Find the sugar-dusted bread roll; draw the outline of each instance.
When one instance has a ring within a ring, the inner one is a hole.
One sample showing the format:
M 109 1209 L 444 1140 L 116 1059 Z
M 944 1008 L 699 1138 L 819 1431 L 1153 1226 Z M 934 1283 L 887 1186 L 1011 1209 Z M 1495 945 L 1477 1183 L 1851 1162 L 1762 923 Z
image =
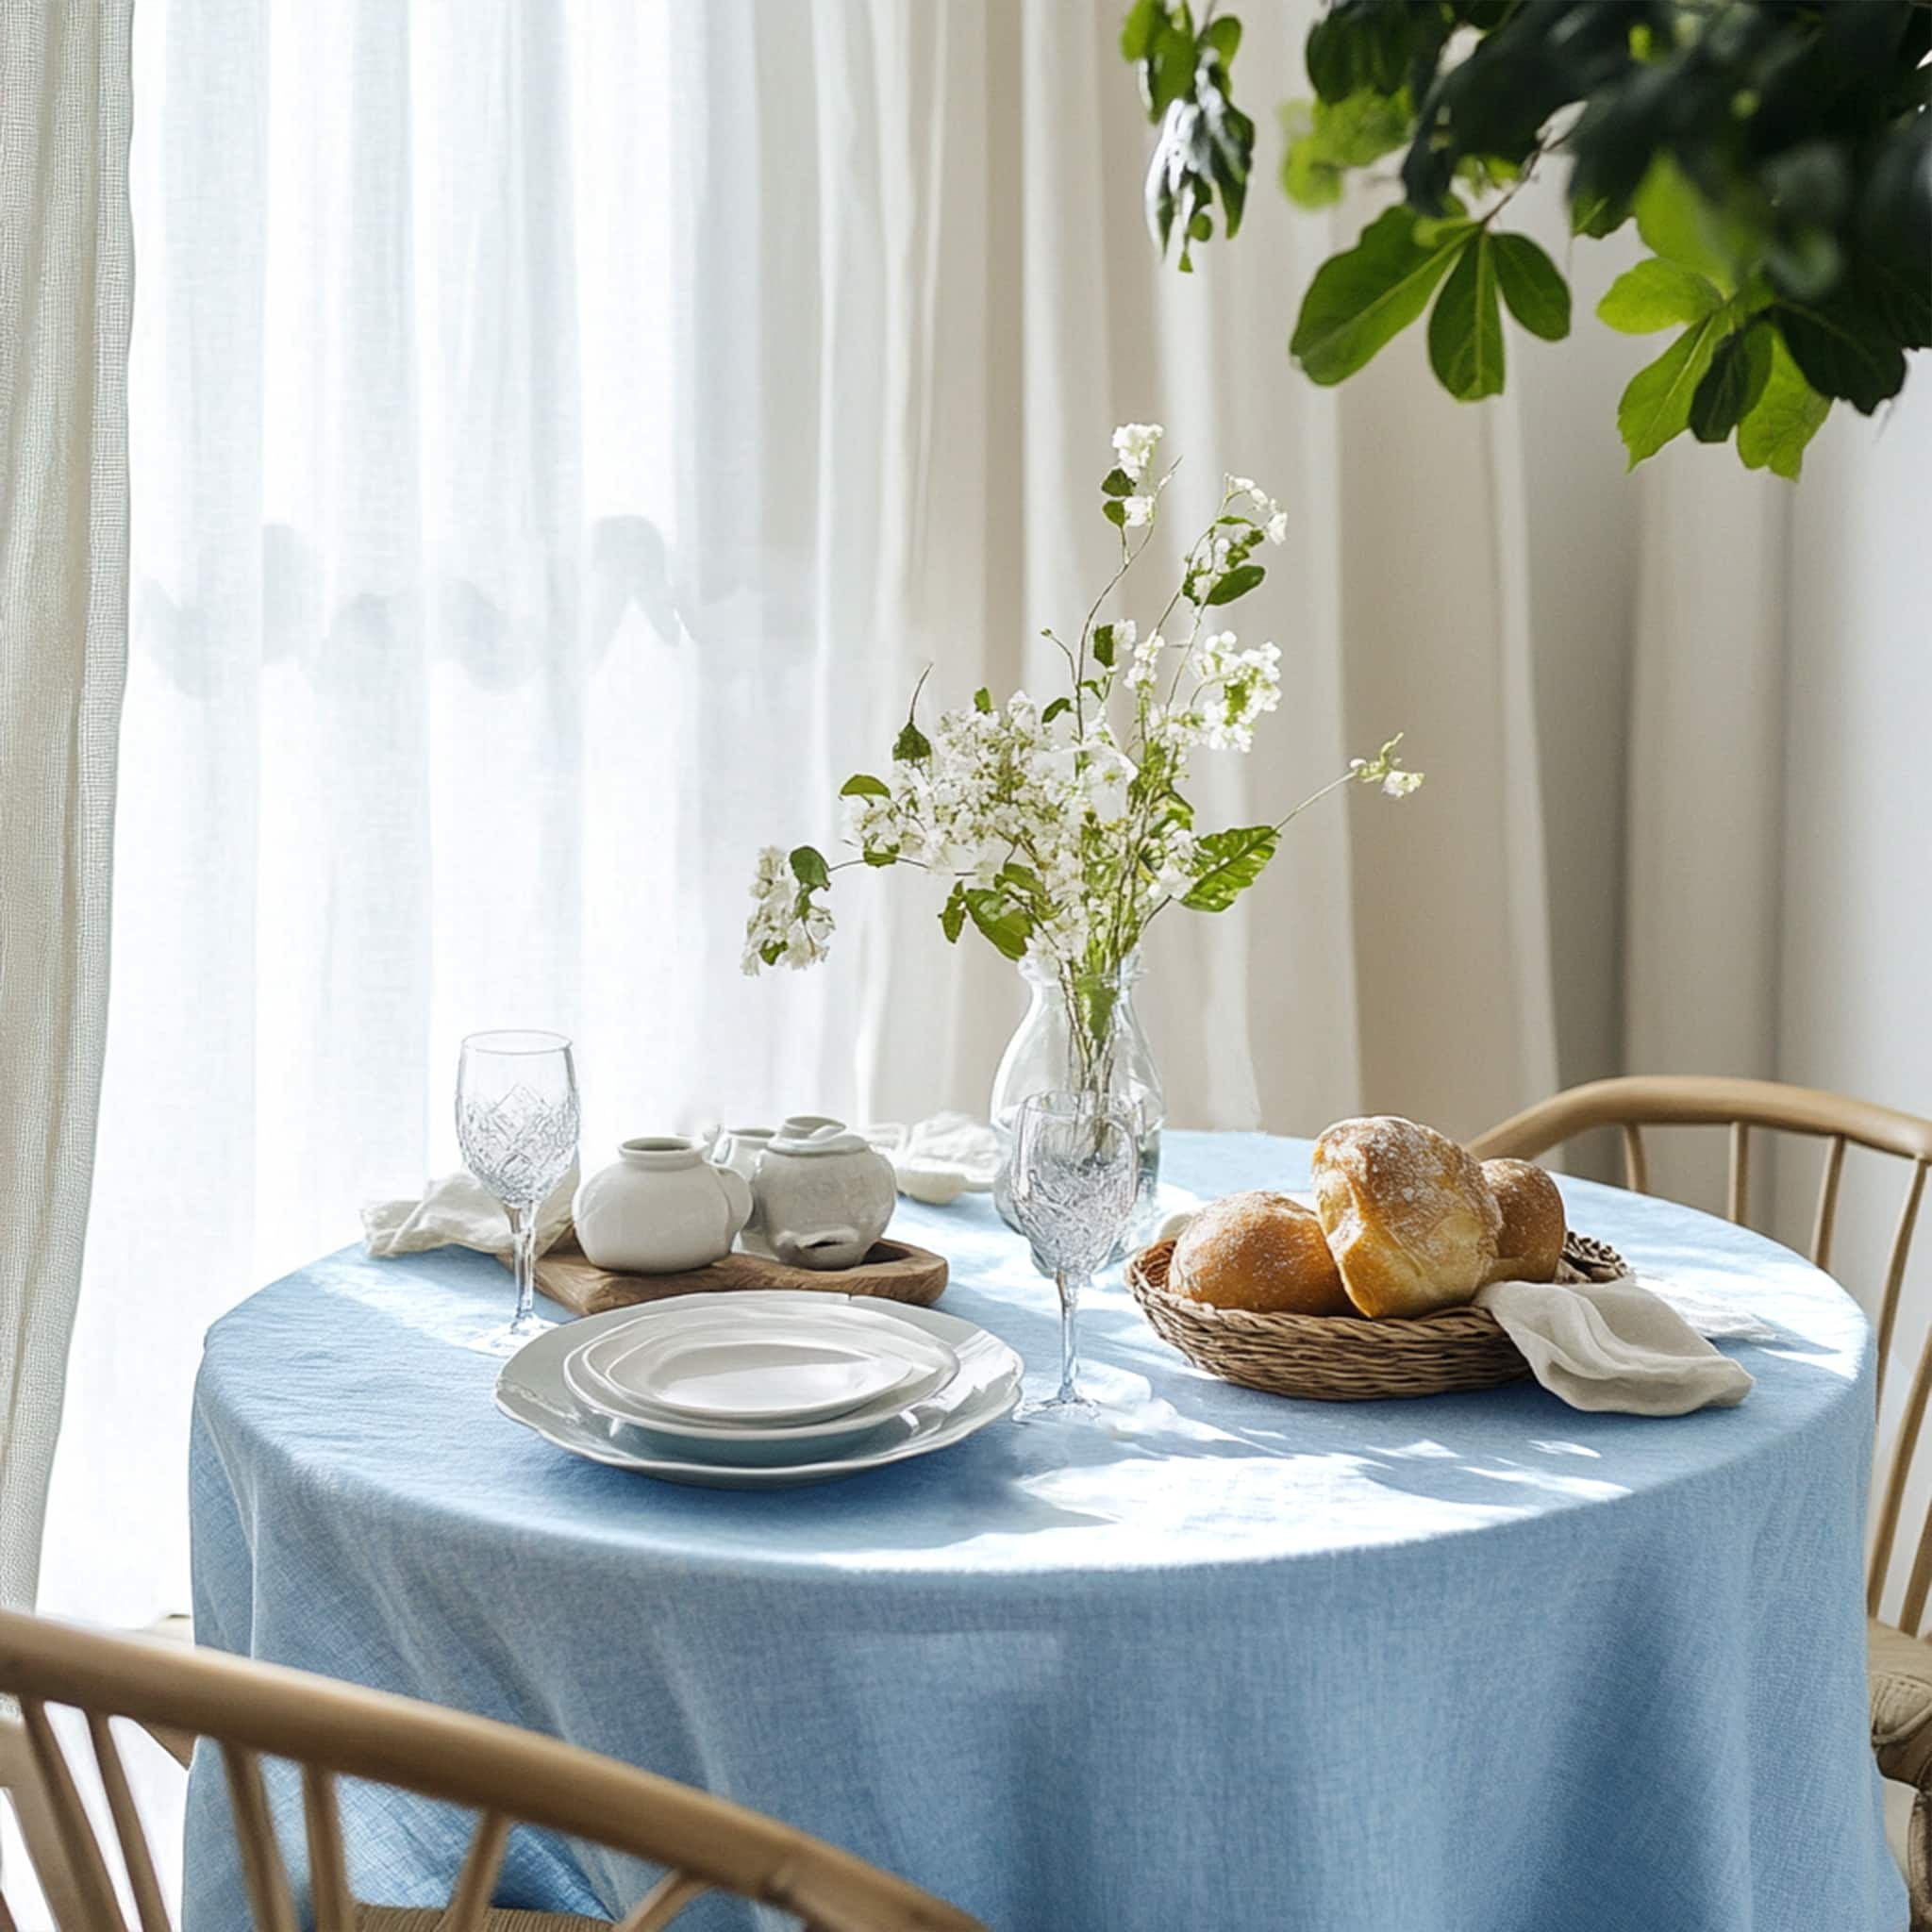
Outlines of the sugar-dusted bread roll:
M 1498 1241 L 1499 1257 L 1491 1278 L 1544 1282 L 1555 1278 L 1568 1230 L 1563 1204 L 1556 1184 L 1543 1169 L 1528 1161 L 1506 1158 L 1482 1162 L 1482 1174 L 1498 1204 L 1503 1221 Z
M 1492 1275 L 1503 1215 L 1477 1162 L 1464 1148 L 1430 1128 L 1400 1117 L 1369 1117 L 1331 1125 L 1315 1145 L 1312 1168 L 1319 1217 L 1352 1304 L 1369 1317 L 1415 1316 L 1466 1302 Z
M 1284 1194 L 1257 1189 L 1226 1196 L 1196 1213 L 1175 1242 L 1167 1285 L 1172 1291 L 1221 1307 L 1319 1315 L 1354 1313 L 1318 1219 L 1309 1209 Z

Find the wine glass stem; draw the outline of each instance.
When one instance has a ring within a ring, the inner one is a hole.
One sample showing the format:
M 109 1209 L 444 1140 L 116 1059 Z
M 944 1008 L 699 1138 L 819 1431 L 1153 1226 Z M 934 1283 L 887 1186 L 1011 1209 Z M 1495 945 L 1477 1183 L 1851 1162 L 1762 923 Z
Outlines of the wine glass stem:
M 1060 1384 L 1057 1399 L 1065 1402 L 1077 1401 L 1078 1351 L 1076 1324 L 1078 1299 L 1085 1283 L 1083 1276 L 1063 1269 L 1056 1273 L 1056 1284 L 1060 1305 L 1062 1357 Z
M 508 1208 L 512 1235 L 516 1293 L 516 1307 L 511 1327 L 512 1334 L 523 1335 L 534 1327 L 535 1253 L 537 1212 L 535 1208 Z

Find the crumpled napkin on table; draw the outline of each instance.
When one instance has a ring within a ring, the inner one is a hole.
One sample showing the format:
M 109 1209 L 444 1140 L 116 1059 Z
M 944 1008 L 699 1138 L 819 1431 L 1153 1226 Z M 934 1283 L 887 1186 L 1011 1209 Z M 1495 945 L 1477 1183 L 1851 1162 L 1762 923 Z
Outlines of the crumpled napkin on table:
M 1749 1393 L 1755 1380 L 1742 1366 L 1716 1349 L 1666 1298 L 1635 1276 L 1601 1283 L 1501 1282 L 1481 1288 L 1473 1300 L 1494 1317 L 1527 1360 L 1537 1380 L 1570 1406 L 1584 1409 L 1671 1417 L 1711 1406 L 1736 1406 Z M 1719 1311 L 1727 1334 L 1741 1332 L 1727 1309 Z M 1765 1325 L 1747 1319 L 1750 1329 L 1768 1336 Z
M 367 1250 L 372 1257 L 385 1257 L 455 1244 L 503 1257 L 511 1252 L 511 1231 L 504 1206 L 466 1171 L 430 1180 L 422 1198 L 366 1203 L 361 1211 Z M 542 1255 L 570 1231 L 572 1204 L 580 1174 L 575 1161 L 539 1208 L 536 1252 Z
M 942 1112 L 908 1126 L 891 1122 L 861 1128 L 864 1138 L 891 1160 L 900 1192 L 924 1204 L 944 1206 L 963 1193 L 991 1191 L 1000 1161 L 997 1139 L 991 1125 L 960 1112 Z

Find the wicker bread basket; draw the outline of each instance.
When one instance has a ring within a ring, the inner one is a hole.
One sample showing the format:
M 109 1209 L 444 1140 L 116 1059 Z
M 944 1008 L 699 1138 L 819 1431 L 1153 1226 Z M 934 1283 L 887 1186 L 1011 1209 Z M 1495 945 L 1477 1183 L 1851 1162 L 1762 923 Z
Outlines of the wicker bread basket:
M 1166 1282 L 1174 1241 L 1166 1239 L 1133 1256 L 1124 1273 L 1131 1291 L 1156 1331 L 1197 1366 L 1230 1382 L 1274 1393 L 1327 1401 L 1383 1400 L 1496 1387 L 1529 1373 L 1524 1357 L 1488 1311 L 1467 1306 L 1415 1318 L 1375 1320 L 1220 1308 L 1169 1291 Z M 1608 1279 L 1625 1272 L 1620 1258 L 1604 1244 L 1573 1235 L 1564 1255 L 1574 1278 Z

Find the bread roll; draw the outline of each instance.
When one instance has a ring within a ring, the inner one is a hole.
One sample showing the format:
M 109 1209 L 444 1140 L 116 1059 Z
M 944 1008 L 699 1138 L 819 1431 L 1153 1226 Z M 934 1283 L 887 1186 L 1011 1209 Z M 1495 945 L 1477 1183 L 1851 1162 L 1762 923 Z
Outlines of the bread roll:
M 1329 1128 L 1315 1144 L 1313 1169 L 1318 1213 L 1349 1298 L 1360 1312 L 1371 1317 L 1412 1316 L 1464 1303 L 1492 1275 L 1503 1215 L 1477 1162 L 1464 1148 L 1432 1129 L 1398 1116 L 1343 1121 Z
M 1170 1264 L 1168 1287 L 1173 1291 L 1220 1307 L 1318 1315 L 1349 1314 L 1354 1312 L 1318 1220 L 1311 1211 L 1283 1193 L 1257 1190 L 1227 1195 L 1196 1214 L 1177 1240 Z
M 1555 1278 L 1568 1230 L 1561 1196 L 1549 1174 L 1532 1162 L 1506 1158 L 1482 1162 L 1482 1174 L 1498 1204 L 1503 1221 L 1498 1241 L 1499 1257 L 1491 1278 L 1545 1282 Z

